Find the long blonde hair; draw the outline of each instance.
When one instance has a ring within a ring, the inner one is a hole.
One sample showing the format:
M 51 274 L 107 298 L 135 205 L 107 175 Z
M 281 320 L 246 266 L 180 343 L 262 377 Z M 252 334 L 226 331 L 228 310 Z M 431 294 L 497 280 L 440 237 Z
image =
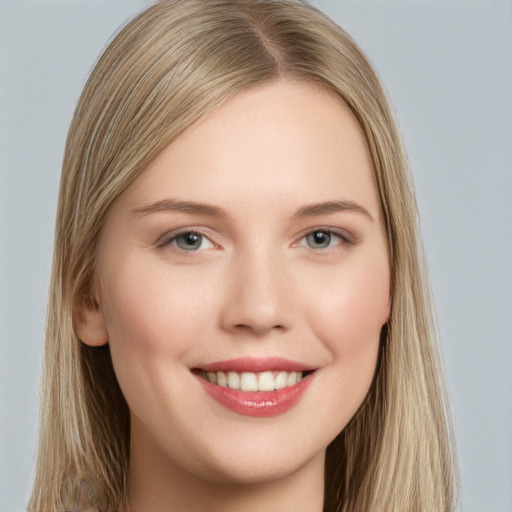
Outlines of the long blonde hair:
M 324 511 L 373 512 L 453 511 L 456 503 L 456 480 L 450 421 L 433 308 L 420 245 L 416 206 L 407 162 L 394 118 L 380 83 L 366 58 L 348 35 L 319 11 L 298 0 L 164 0 L 146 10 L 120 31 L 99 60 L 82 93 L 68 134 L 61 180 L 45 345 L 40 435 L 35 482 L 29 512 L 69 510 L 74 486 L 82 478 L 102 486 L 102 512 L 119 510 L 125 505 L 129 452 L 129 413 L 112 368 L 108 346 L 95 348 L 80 343 L 73 325 L 73 305 L 89 297 L 94 276 L 96 243 L 108 211 L 122 192 L 139 176 L 160 151 L 194 123 L 234 95 L 254 85 L 282 78 L 312 82 L 339 96 L 352 111 L 364 135 L 372 162 L 389 245 L 392 280 L 391 313 L 388 325 L 383 329 L 378 369 L 368 397 L 350 423 L 327 448 Z

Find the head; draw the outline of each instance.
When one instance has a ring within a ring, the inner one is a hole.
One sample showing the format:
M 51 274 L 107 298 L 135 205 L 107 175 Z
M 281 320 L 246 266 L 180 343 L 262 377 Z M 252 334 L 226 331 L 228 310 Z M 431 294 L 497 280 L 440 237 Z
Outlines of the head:
M 240 95 L 278 82 L 305 84 L 339 100 L 357 125 L 367 150 L 389 266 L 389 311 L 381 333 L 377 365 L 369 391 L 357 411 L 327 449 L 325 510 L 376 510 L 448 509 L 452 506 L 453 464 L 432 306 L 422 260 L 414 195 L 398 131 L 382 87 L 366 58 L 347 34 L 318 11 L 298 1 L 234 0 L 162 1 L 140 15 L 117 35 L 99 60 L 83 91 L 68 135 L 60 191 L 45 356 L 43 416 L 39 464 L 53 469 L 39 473 L 31 509 L 57 509 L 56 495 L 67 505 L 65 493 L 82 477 L 102 482 L 106 510 L 116 510 L 125 495 L 130 453 L 130 414 L 116 377 L 108 344 L 83 344 L 78 335 L 84 312 L 96 308 L 98 250 L 109 213 L 166 149 L 184 133 Z M 103 336 L 102 325 L 98 325 L 98 340 Z

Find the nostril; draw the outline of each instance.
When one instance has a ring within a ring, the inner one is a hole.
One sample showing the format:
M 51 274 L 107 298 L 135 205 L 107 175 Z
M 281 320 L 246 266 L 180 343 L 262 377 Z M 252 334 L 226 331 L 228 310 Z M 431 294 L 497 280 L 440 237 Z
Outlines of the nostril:
M 255 321 L 253 324 L 245 323 L 241 323 L 234 325 L 235 329 L 243 331 L 251 332 L 257 335 L 264 335 L 274 330 L 280 331 L 285 330 L 285 326 L 280 324 L 274 325 L 266 325 L 262 324 L 258 325 Z

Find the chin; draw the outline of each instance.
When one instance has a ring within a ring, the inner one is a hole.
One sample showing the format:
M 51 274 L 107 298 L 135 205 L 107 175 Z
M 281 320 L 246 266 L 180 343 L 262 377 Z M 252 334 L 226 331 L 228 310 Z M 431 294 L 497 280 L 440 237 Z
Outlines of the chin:
M 219 461 L 217 465 L 208 472 L 207 479 L 217 483 L 221 483 L 250 486 L 251 485 L 274 483 L 290 477 L 298 471 L 314 461 L 315 457 L 313 459 L 297 460 L 290 456 L 284 457 L 280 456 L 276 457 L 272 456 L 263 458 L 243 459 L 224 461 Z
M 323 468 L 325 452 L 324 443 L 313 444 L 310 437 L 309 443 L 298 442 L 297 437 L 308 439 L 299 429 L 292 433 L 288 430 L 285 436 L 277 436 L 263 428 L 260 435 L 254 435 L 254 430 L 249 439 L 243 435 L 237 438 L 232 435 L 231 442 L 218 444 L 209 451 L 204 451 L 198 465 L 198 470 L 205 479 L 219 483 L 229 483 L 243 485 L 251 485 L 275 482 L 289 477 L 308 466 Z

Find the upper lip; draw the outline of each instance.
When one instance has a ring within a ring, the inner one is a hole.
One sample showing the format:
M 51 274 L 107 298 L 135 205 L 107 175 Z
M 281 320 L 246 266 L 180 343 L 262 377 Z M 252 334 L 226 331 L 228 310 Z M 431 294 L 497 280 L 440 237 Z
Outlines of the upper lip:
M 285 358 L 279 357 L 268 357 L 264 358 L 248 357 L 242 357 L 203 364 L 194 368 L 200 370 L 208 372 L 226 371 L 243 372 L 251 372 L 256 373 L 260 372 L 281 370 L 286 371 L 311 371 L 317 368 L 300 362 Z

